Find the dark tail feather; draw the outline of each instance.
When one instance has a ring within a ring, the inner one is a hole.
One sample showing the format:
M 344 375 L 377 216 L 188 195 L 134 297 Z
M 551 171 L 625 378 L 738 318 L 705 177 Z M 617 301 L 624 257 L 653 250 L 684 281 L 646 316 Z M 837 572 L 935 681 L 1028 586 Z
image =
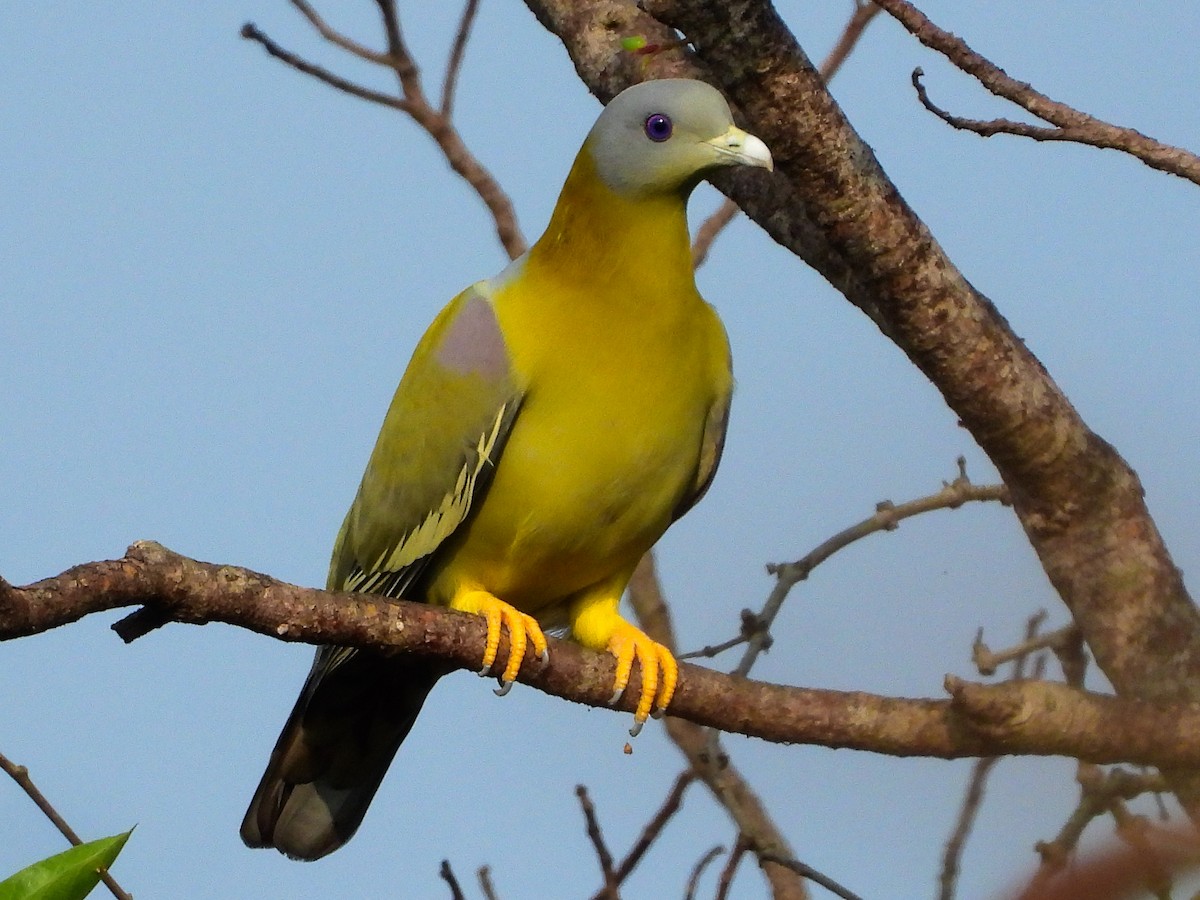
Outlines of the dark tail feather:
M 406 660 L 360 651 L 330 668 L 326 663 L 337 651 L 324 647 L 279 738 L 241 826 L 242 839 L 250 847 L 274 847 L 293 859 L 315 860 L 343 846 L 355 833 L 401 742 L 408 734 L 426 697 L 444 670 L 423 661 Z

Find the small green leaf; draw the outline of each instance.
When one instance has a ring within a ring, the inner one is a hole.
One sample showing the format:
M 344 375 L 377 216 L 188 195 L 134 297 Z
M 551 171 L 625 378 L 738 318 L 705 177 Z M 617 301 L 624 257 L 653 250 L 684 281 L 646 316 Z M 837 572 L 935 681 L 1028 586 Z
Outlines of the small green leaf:
M 621 42 L 622 49 L 628 52 L 635 52 L 642 49 L 647 45 L 647 41 L 645 37 L 641 35 L 636 35 L 623 38 Z
M 33 864 L 0 882 L 0 900 L 83 900 L 100 880 L 100 869 L 110 867 L 130 835 L 131 831 L 82 844 Z

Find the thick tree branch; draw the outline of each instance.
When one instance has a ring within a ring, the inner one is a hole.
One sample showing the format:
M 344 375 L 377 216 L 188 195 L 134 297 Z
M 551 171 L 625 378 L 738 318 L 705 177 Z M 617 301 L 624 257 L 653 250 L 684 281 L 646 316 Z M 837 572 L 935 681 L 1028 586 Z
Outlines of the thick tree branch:
M 820 66 L 819 73 L 826 83 L 830 81 L 849 56 L 873 18 L 882 10 L 870 0 L 855 0 L 854 9 L 837 42 Z M 697 231 L 692 247 L 693 263 L 697 268 L 703 264 L 715 239 L 740 211 L 733 199 L 726 198 L 718 209 L 705 219 Z
M 948 677 L 949 700 L 887 698 L 863 693 L 794 688 L 735 678 L 685 664 L 671 714 L 698 724 L 780 742 L 858 749 L 891 755 L 951 758 L 1004 754 L 1063 755 L 1099 763 L 1122 762 L 1172 767 L 1200 765 L 1200 705 L 1162 705 L 1091 694 L 1058 683 L 1026 682 L 986 686 Z M 350 593 L 333 593 L 295 586 L 243 568 L 205 563 L 180 556 L 153 542 L 138 542 L 121 559 L 85 564 L 23 588 L 0 581 L 0 639 L 23 637 L 59 627 L 100 611 L 147 605 L 173 621 L 194 624 L 222 622 L 288 641 L 368 647 L 433 656 L 462 668 L 475 668 L 482 653 L 486 628 L 482 618 L 425 605 Z M 583 649 L 570 641 L 554 641 L 548 667 L 528 658 L 518 679 L 547 693 L 596 707 L 607 707 L 615 670 L 612 656 Z M 625 696 L 616 707 L 632 712 L 635 697 Z
M 831 98 L 811 62 L 766 0 L 645 0 L 639 5 L 613 0 L 525 0 L 543 24 L 562 38 L 581 78 L 602 100 L 645 77 L 703 77 L 719 85 L 739 108 L 742 121 L 772 148 L 777 168 L 774 178 L 746 172 L 713 180 L 780 243 L 796 252 L 874 320 L 936 387 L 999 470 L 1011 493 L 1015 510 L 1050 579 L 1070 609 L 1102 669 L 1121 695 L 1166 701 L 1200 699 L 1200 617 L 1144 503 L 1139 479 L 1114 449 L 1087 427 L 1066 397 L 988 299 L 969 284 L 906 203 Z M 677 50 L 634 61 L 621 51 L 620 38 L 634 33 L 656 43 L 676 39 L 676 28 L 690 43 L 695 53 Z M 1186 808 L 1200 816 L 1200 785 L 1177 773 L 1172 783 Z

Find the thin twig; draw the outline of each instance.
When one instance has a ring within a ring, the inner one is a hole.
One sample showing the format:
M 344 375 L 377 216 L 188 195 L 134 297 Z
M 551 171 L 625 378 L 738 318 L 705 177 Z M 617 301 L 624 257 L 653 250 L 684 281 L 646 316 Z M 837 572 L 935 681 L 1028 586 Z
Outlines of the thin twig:
M 1000 651 L 993 651 L 982 641 L 982 628 L 978 633 L 972 648 L 972 659 L 981 675 L 992 675 L 1004 663 L 1026 658 L 1042 650 L 1055 648 L 1067 641 L 1078 639 L 1078 627 L 1072 624 L 1059 629 L 1029 638 L 1013 646 Z
M 827 84 L 850 55 L 867 26 L 880 10 L 871 0 L 855 0 L 855 8 L 836 44 L 824 60 L 819 69 L 822 78 Z M 698 229 L 692 245 L 693 266 L 697 269 L 705 262 L 714 241 L 740 210 L 732 200 L 725 198 L 719 208 L 707 217 Z
M 854 49 L 866 28 L 872 20 L 881 10 L 872 0 L 855 0 L 855 8 L 840 37 L 818 69 L 823 80 L 828 84 Z
M 289 0 L 294 5 L 323 38 L 344 50 L 367 61 L 390 68 L 394 65 L 390 55 L 375 51 L 355 41 L 334 29 L 326 22 L 306 0 Z
M 713 243 L 717 237 L 741 210 L 734 201 L 728 198 L 723 198 L 721 205 L 700 224 L 692 245 L 693 266 L 698 269 L 706 260 Z
M 453 872 L 448 859 L 443 859 L 439 871 L 440 877 L 446 882 L 450 889 L 452 900 L 466 900 L 465 896 L 457 879 Z
M 1044 128 L 1000 119 L 984 122 L 954 117 L 932 105 L 924 95 L 919 83 L 920 69 L 913 73 L 913 82 L 925 107 L 954 127 L 966 129 L 985 136 L 1003 132 L 1040 140 L 1065 140 L 1100 148 L 1115 149 L 1133 156 L 1149 166 L 1200 184 L 1200 155 L 1160 142 L 1134 129 L 1109 123 L 1038 92 L 1029 84 L 1009 76 L 1005 71 L 975 51 L 957 36 L 940 28 L 907 0 L 873 0 L 922 43 L 946 57 L 956 67 L 973 77 L 990 92 L 1011 102 L 1054 127 Z
M 967 840 L 970 835 L 983 801 L 987 779 L 1000 757 L 992 756 L 979 759 L 973 766 L 964 797 L 955 826 L 945 846 L 941 872 L 939 878 L 939 900 L 952 900 L 956 892 L 958 875 L 963 851 Z M 1045 610 L 1040 610 L 1028 618 L 1025 625 L 1023 647 L 1035 644 L 1038 638 L 1038 632 L 1046 617 Z M 1024 678 L 1026 665 L 1030 657 L 1028 652 L 1009 655 L 1005 661 L 1012 661 L 1012 669 L 1008 681 L 1018 681 Z M 974 643 L 973 651 L 977 654 L 981 645 L 981 630 Z M 998 664 L 985 671 L 981 665 L 980 670 L 982 674 L 993 674 Z
M 679 774 L 660 808 L 647 824 L 636 842 L 616 869 L 615 878 L 617 885 L 623 884 L 661 833 L 666 824 L 680 808 L 685 791 L 697 778 L 693 770 L 689 769 Z
M 742 858 L 749 848 L 749 843 L 744 835 L 739 833 L 737 840 L 723 868 L 718 880 L 717 890 L 714 896 L 714 900 L 726 900 L 738 867 Z
M 420 69 L 411 55 L 403 38 L 403 34 L 394 0 L 375 0 L 380 10 L 389 49 L 389 67 L 395 71 L 405 97 L 416 103 L 427 106 L 420 75 Z
M 1080 801 L 1053 840 L 1036 843 L 1035 848 L 1042 858 L 1042 871 L 1048 876 L 1062 868 L 1076 847 L 1089 822 L 1109 811 L 1115 800 L 1130 800 L 1145 793 L 1167 791 L 1165 779 L 1157 772 L 1136 773 L 1117 767 L 1106 772 L 1098 766 L 1088 763 L 1079 763 L 1077 778 L 1080 784 Z
M 442 116 L 447 120 L 451 119 L 458 77 L 462 66 L 467 42 L 478 10 L 479 0 L 466 0 L 461 18 L 447 63 L 443 84 L 443 89 L 439 108 Z
M 467 182 L 488 208 L 493 220 L 499 240 L 511 260 L 522 254 L 527 246 L 510 199 L 493 176 L 471 152 L 450 121 L 448 114 L 433 108 L 423 90 L 420 71 L 404 40 L 396 7 L 392 0 L 377 0 L 388 42 L 388 53 L 379 54 L 335 31 L 303 0 L 291 0 L 322 36 L 356 56 L 374 62 L 395 72 L 400 85 L 401 96 L 393 96 L 351 81 L 284 48 L 251 23 L 246 23 L 241 30 L 242 37 L 258 43 L 273 57 L 295 69 L 347 94 L 406 113 L 433 138 L 452 170 Z
M 486 865 L 480 867 L 477 873 L 481 888 L 486 900 L 498 900 L 498 896 L 491 878 L 490 867 Z
M 27 767 L 15 763 L 0 753 L 0 768 L 6 772 L 73 846 L 81 845 L 82 840 L 33 782 L 29 775 Z M 117 900 L 132 900 L 131 895 L 126 892 L 106 870 L 101 870 L 101 880 Z
M 689 878 L 685 895 L 686 900 L 694 900 L 700 877 L 711 862 L 725 850 L 723 846 L 718 845 L 709 849 L 698 861 L 694 867 Z
M 247 22 L 243 25 L 240 33 L 242 37 L 259 43 L 270 55 L 295 69 L 347 94 L 407 113 L 412 114 L 411 104 L 404 100 L 354 83 L 298 56 L 279 45 L 252 23 Z
M 794 562 L 769 566 L 767 570 L 776 575 L 777 581 L 758 616 L 760 628 L 748 636 L 746 652 L 732 674 L 747 676 L 758 657 L 770 644 L 769 630 L 792 588 L 808 577 L 815 568 L 836 553 L 855 542 L 878 532 L 895 530 L 904 519 L 935 510 L 957 508 L 968 502 L 1008 502 L 1008 492 L 1004 485 L 974 485 L 967 477 L 964 458 L 958 457 L 959 475 L 952 482 L 944 483 L 942 489 L 930 495 L 897 505 L 886 500 L 878 504 L 875 514 L 834 535 Z
M 951 900 L 955 895 L 963 848 L 974 824 L 978 811 L 981 807 L 987 779 L 1000 757 L 994 756 L 979 759 L 974 763 L 955 827 L 945 846 L 939 880 L 939 900 Z
M 584 785 L 580 784 L 576 788 L 576 794 L 580 802 L 585 818 L 588 836 L 592 843 L 598 859 L 604 881 L 604 886 L 597 896 L 609 900 L 617 900 L 619 884 L 613 866 L 613 859 L 604 839 L 597 818 L 595 808 Z
M 783 866 L 818 884 L 844 900 L 862 900 L 861 897 L 819 871 L 798 860 L 784 858 L 770 854 L 765 854 L 759 858 L 764 862 L 768 862 Z

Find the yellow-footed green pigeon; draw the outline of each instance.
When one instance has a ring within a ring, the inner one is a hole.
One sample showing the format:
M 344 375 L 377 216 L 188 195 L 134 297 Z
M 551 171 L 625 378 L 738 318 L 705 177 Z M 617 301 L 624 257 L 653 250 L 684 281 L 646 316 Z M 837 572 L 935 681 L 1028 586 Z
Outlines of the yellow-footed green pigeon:
M 528 648 L 546 659 L 544 628 L 566 628 L 574 641 L 617 657 L 613 702 L 625 691 L 634 659 L 640 663 L 635 729 L 673 696 L 678 667 L 670 652 L 623 618 L 617 607 L 636 564 L 671 524 L 698 501 L 712 480 L 722 449 L 732 385 L 728 340 L 719 318 L 696 290 L 685 211 L 688 196 L 707 171 L 726 166 L 773 167 L 764 142 L 734 126 L 728 105 L 717 89 L 692 80 L 658 80 L 629 87 L 603 110 L 576 157 L 544 235 L 496 277 L 475 283 L 452 300 L 422 337 L 393 398 L 366 470 L 334 546 L 326 587 L 431 603 L 486 616 L 489 631 L 482 672 L 491 670 L 502 627 L 512 648 L 500 682 L 512 683 Z M 294 859 L 318 859 L 349 841 L 433 685 L 448 669 L 428 660 L 329 646 L 321 647 L 245 817 L 240 835 L 252 847 L 273 846 Z

